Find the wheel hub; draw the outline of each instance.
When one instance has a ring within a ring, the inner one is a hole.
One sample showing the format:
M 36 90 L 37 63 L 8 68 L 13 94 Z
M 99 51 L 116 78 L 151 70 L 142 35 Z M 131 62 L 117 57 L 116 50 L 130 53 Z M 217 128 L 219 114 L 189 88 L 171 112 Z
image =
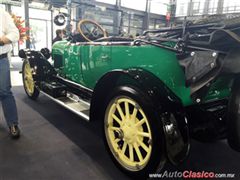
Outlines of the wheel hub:
M 122 129 L 121 127 L 123 134 L 123 140 L 127 142 L 128 144 L 132 144 L 137 142 L 136 136 L 137 128 L 133 125 L 130 123 L 125 123 L 127 124 L 123 125 Z

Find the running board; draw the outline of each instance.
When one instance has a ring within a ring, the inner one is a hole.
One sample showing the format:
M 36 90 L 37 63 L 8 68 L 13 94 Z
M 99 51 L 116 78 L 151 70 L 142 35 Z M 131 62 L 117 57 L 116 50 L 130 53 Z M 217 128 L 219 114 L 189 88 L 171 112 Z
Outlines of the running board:
M 41 92 L 41 93 L 48 97 L 57 103 L 61 105 L 67 109 L 80 116 L 85 120 L 88 121 L 90 120 L 89 115 L 90 108 L 90 104 L 82 100 L 75 100 L 74 98 L 68 97 L 63 97 L 55 98 L 42 91 Z

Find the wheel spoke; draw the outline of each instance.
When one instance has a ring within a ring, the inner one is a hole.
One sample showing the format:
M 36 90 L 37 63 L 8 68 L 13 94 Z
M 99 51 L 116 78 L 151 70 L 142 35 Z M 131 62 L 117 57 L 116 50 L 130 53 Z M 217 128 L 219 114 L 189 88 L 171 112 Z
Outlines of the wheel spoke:
M 24 73 L 25 76 L 29 76 L 29 72 L 25 69 L 25 75 Z
M 31 75 L 27 72 L 24 74 L 26 75 L 24 76 L 29 78 L 30 76 Z
M 138 139 L 139 140 L 137 140 L 139 145 L 147 152 L 149 152 L 150 148 L 146 146 L 143 142 Z
M 109 127 L 110 130 L 115 131 L 119 131 L 120 129 L 121 128 L 110 126 L 112 127 Z
M 130 115 L 129 117 L 129 106 L 128 102 L 125 102 L 125 111 L 126 113 L 125 114 L 127 119 L 129 119 Z
M 117 104 L 117 109 L 121 117 L 122 121 L 125 120 L 125 117 L 121 108 L 119 104 Z
M 118 138 L 117 137 L 114 141 L 114 143 L 117 143 L 122 140 Z
M 134 160 L 133 147 L 131 144 L 128 144 L 129 148 L 129 152 L 130 160 L 131 161 L 133 162 Z
M 135 124 L 136 127 L 138 127 L 145 123 L 146 121 L 146 119 L 144 118 L 142 119 Z
M 131 120 L 135 121 L 138 110 L 135 106 L 133 112 L 133 113 L 131 117 Z
M 112 114 L 112 117 L 115 121 L 116 119 L 116 121 L 120 126 L 122 123 L 122 121 L 114 114 Z
M 140 162 L 143 160 L 143 157 L 137 144 L 138 143 L 134 143 L 134 148 L 137 154 L 138 158 Z
M 30 83 L 34 81 L 30 78 L 28 77 L 27 76 L 25 80 Z
M 27 74 L 25 74 L 24 77 L 25 79 L 29 79 L 29 75 Z
M 137 135 L 150 138 L 151 137 L 150 134 L 151 133 L 141 132 L 137 132 Z
M 124 141 L 123 146 L 121 152 L 122 154 L 126 154 L 125 153 L 127 147 L 127 143 L 125 142 Z

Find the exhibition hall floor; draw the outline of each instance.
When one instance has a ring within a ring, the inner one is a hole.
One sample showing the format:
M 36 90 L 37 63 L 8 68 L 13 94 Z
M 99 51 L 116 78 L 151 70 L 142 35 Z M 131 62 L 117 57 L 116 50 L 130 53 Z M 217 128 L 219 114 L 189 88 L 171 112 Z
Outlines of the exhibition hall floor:
M 8 135 L 8 131 L 2 111 L 0 109 L 0 180 L 6 180 L 11 179 L 15 180 L 42 179 L 56 180 L 63 179 L 71 180 L 86 179 L 96 180 L 107 179 L 129 179 L 115 167 L 104 148 L 101 136 L 101 130 L 98 123 L 93 122 L 89 123 L 57 104 L 42 94 L 37 101 L 32 101 L 27 97 L 21 84 L 21 76 L 18 72 L 21 67 L 21 60 L 12 61 L 13 66 L 12 70 L 13 78 L 13 92 L 15 96 L 17 104 L 22 134 L 20 140 L 12 140 Z M 177 168 L 169 165 L 164 169 L 169 172 L 190 170 L 193 171 L 211 171 L 215 173 L 235 173 L 236 179 L 239 179 L 240 165 L 239 167 L 240 158 L 240 154 L 230 149 L 224 140 L 212 144 L 193 141 L 190 154 L 187 160 Z

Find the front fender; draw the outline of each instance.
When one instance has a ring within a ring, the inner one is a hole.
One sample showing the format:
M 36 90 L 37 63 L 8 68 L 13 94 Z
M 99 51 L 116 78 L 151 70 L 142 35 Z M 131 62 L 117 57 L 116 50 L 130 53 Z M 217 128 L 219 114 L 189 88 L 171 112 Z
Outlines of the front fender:
M 23 49 L 19 51 L 19 57 L 23 58 L 23 60 L 28 60 L 32 69 L 33 69 L 33 79 L 37 82 L 44 81 L 56 75 L 56 71 L 55 70 L 48 61 L 47 58 L 48 54 L 46 54 L 43 50 L 45 49 L 43 49 L 40 51 L 42 52 L 33 50 L 27 49 Z
M 134 85 L 141 89 L 151 100 L 155 108 L 156 114 L 157 112 L 162 122 L 165 135 L 166 149 L 168 158 L 173 164 L 177 164 L 183 161 L 188 154 L 189 150 L 189 135 L 188 128 L 187 119 L 185 115 L 185 111 L 180 99 L 164 84 L 161 80 L 151 73 L 145 70 L 141 69 L 129 69 L 127 70 L 115 70 L 107 73 L 100 79 L 95 87 L 92 100 L 91 111 L 90 117 L 94 119 L 94 115 L 99 114 L 93 109 L 99 109 L 99 105 L 98 102 L 104 102 L 104 98 L 107 93 L 111 91 L 114 87 L 119 86 Z

